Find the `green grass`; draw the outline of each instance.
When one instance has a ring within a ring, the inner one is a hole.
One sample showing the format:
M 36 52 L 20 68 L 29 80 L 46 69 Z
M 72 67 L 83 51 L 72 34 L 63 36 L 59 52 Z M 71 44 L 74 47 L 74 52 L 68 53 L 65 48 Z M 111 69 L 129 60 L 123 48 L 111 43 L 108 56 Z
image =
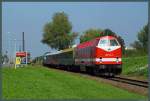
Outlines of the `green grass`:
M 123 57 L 139 57 L 148 55 L 148 51 L 147 53 L 146 51 L 141 49 L 142 50 L 125 50 L 123 54 Z
M 122 74 L 126 75 L 135 76 L 140 76 L 146 78 L 148 78 L 148 56 L 142 56 L 138 57 L 133 57 L 123 58 L 122 62 L 123 60 L 123 70 Z
M 107 84 L 101 83 L 97 81 L 89 79 L 85 77 L 82 77 L 78 75 L 72 75 L 68 73 L 54 70 L 37 66 L 38 67 L 34 67 L 28 66 L 30 67 L 18 68 L 16 70 L 13 68 L 3 68 L 2 71 L 2 81 L 3 79 L 2 86 L 2 94 L 3 99 L 145 99 L 148 97 L 143 96 L 120 89 Z

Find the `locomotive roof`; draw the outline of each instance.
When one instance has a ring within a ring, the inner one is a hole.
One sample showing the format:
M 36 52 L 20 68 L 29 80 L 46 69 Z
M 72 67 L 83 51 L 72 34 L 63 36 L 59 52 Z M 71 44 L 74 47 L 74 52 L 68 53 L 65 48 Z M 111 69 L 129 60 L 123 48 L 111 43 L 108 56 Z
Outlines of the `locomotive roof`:
M 112 36 L 101 36 L 103 37 L 99 37 L 95 39 L 101 39 L 99 38 L 103 39 L 102 38 L 114 39 L 116 37 Z
M 92 46 L 95 42 L 96 40 L 108 38 L 106 39 L 114 39 L 116 37 L 112 36 L 100 36 L 102 37 L 98 37 L 88 41 L 82 43 L 77 46 L 78 48 L 82 48 L 88 46 Z

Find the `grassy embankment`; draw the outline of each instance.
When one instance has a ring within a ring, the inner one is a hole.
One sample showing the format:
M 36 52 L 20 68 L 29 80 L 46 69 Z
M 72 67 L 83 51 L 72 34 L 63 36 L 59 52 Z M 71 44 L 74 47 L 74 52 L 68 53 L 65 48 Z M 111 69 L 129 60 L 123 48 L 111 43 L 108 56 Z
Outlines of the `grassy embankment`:
M 34 67 L 28 66 L 30 67 L 18 68 L 16 70 L 13 68 L 3 68 L 2 71 L 2 81 L 3 79 L 2 85 L 2 89 L 3 99 L 146 99 L 146 97 L 123 90 L 112 86 L 107 84 L 101 83 L 100 82 L 83 77 L 81 77 L 78 75 L 70 75 L 69 73 L 41 67 L 37 66 L 38 67 Z
M 131 57 L 127 57 L 123 58 L 122 62 L 123 60 L 123 69 L 122 74 L 130 76 L 135 76 L 136 78 L 136 76 L 144 78 L 148 78 L 148 56 L 137 56 L 139 57 L 133 56 L 129 56 Z

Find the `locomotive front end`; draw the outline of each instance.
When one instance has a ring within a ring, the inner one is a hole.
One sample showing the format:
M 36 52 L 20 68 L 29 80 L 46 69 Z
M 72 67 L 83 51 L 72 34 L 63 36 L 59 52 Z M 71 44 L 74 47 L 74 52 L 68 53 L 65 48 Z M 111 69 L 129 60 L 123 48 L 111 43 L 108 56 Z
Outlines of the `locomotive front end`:
M 96 51 L 95 58 L 96 56 L 95 60 L 95 64 L 98 66 L 99 70 L 100 71 L 107 74 L 107 73 L 115 75 L 120 74 L 122 69 L 122 51 L 121 46 L 115 37 L 111 36 L 104 36 L 106 37 L 102 37 L 100 38 L 98 43 L 96 47 Z

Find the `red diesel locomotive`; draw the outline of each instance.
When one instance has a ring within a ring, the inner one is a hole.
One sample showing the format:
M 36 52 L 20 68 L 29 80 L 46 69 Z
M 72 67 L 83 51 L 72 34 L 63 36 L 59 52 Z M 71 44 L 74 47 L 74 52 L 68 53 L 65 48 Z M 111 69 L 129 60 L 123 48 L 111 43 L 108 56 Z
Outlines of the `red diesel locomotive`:
M 121 46 L 115 37 L 111 36 L 102 36 L 104 37 L 99 37 L 94 39 L 90 41 L 85 42 L 80 44 L 75 47 L 68 49 L 62 50 L 55 53 L 49 53 L 44 56 L 44 58 L 43 65 L 50 66 L 58 67 L 61 69 L 65 69 L 75 71 L 83 71 L 91 74 L 100 75 L 106 75 L 111 76 L 120 74 L 122 69 L 122 61 L 121 59 L 122 55 Z

